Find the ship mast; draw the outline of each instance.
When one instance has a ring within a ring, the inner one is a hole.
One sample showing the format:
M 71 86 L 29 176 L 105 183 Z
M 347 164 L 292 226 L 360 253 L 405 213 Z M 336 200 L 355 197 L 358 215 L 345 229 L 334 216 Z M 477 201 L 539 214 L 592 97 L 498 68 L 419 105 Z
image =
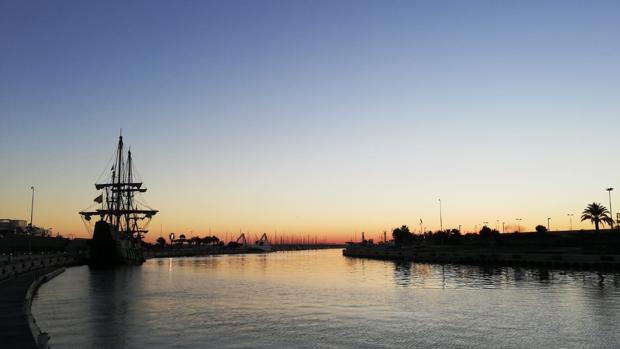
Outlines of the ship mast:
M 106 221 L 120 233 L 128 237 L 135 237 L 140 239 L 143 233 L 147 232 L 145 228 L 153 215 L 155 215 L 158 211 L 149 208 L 145 209 L 138 207 L 134 201 L 135 192 L 141 193 L 146 192 L 146 188 L 143 188 L 141 182 L 134 182 L 132 167 L 133 168 L 131 150 L 129 149 L 127 155 L 127 163 L 124 162 L 123 149 L 124 146 L 122 136 L 120 134 L 115 157 L 115 162 L 111 171 L 111 177 L 108 183 L 99 183 L 94 185 L 97 190 L 105 190 L 106 196 L 105 204 L 100 209 L 83 211 L 79 212 L 86 220 L 90 220 L 91 216 L 99 215 L 102 220 Z
M 120 191 L 122 184 L 122 163 L 123 165 L 122 152 L 123 146 L 122 135 L 119 135 L 119 141 L 117 151 L 117 181 L 117 190 L 115 194 L 116 202 L 116 218 L 114 224 L 119 231 L 121 230 L 120 223 L 121 200 L 122 198 L 121 191 Z

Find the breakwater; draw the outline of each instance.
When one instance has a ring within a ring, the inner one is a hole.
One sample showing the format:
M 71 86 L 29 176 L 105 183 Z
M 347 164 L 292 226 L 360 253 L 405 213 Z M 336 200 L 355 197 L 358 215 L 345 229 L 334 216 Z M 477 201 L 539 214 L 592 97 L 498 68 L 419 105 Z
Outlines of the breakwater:
M 620 269 L 620 253 L 586 253 L 580 249 L 560 248 L 537 249 L 528 251 L 523 249 L 498 249 L 479 247 L 442 246 L 397 248 L 388 246 L 373 246 L 351 245 L 343 250 L 343 255 L 349 257 L 415 261 L 413 262 L 435 263 L 476 264 L 495 265 L 532 266 L 562 268 L 615 269 Z

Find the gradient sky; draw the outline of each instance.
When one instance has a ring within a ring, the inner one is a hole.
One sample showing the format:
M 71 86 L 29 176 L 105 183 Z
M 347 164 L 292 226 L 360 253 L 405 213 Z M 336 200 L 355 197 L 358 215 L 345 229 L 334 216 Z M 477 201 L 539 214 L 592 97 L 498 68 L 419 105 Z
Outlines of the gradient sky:
M 371 237 L 404 223 L 418 230 L 420 217 L 427 229 L 439 229 L 438 197 L 443 201 L 444 228 L 462 225 L 465 232 L 487 221 L 494 227 L 497 220 L 513 227 L 518 216 L 527 230 L 551 217 L 551 229 L 568 229 L 568 213 L 575 213 L 574 228 L 590 228 L 576 218 L 587 204 L 596 201 L 608 206 L 606 187 L 618 187 L 613 196 L 620 196 L 620 2 L 616 1 L 187 1 L 0 1 L 0 218 L 29 218 L 31 184 L 36 187 L 34 224 L 65 234 L 88 235 L 77 212 L 89 206 L 97 194 L 93 185 L 113 152 L 120 127 L 147 188 L 146 201 L 161 212 L 151 222 L 151 241 L 162 230 L 198 234 L 246 231 L 315 234 L 331 240 L 347 240 L 364 231 Z M 614 199 L 614 212 L 620 208 L 620 200 Z

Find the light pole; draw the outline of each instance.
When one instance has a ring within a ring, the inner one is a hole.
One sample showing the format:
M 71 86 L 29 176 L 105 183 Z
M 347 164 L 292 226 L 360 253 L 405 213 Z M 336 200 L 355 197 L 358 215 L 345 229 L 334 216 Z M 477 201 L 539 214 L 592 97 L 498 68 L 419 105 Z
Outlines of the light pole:
M 502 233 L 505 233 L 505 222 L 502 222 Z
M 547 218 L 547 231 L 550 231 L 550 219 L 552 218 Z
M 605 189 L 608 191 L 609 195 L 609 207 L 611 222 L 611 227 L 612 231 L 614 227 L 613 214 L 612 206 L 611 195 L 611 190 L 612 192 L 614 188 L 610 188 L 612 187 Z
M 31 203 L 31 207 L 30 224 L 30 233 L 32 233 L 33 223 L 33 214 L 34 196 L 35 190 L 34 186 L 31 186 L 32 194 Z
M 516 220 L 518 224 L 518 231 L 520 234 L 520 221 L 522 221 L 522 219 L 520 218 L 516 218 Z
M 499 220 L 496 220 L 496 230 L 499 230 Z
M 33 226 L 33 215 L 34 197 L 34 193 L 35 191 L 34 186 L 31 186 L 32 193 L 31 202 L 31 211 L 29 235 L 29 255 L 31 259 L 32 257 L 32 251 L 31 244 L 32 246 L 31 240 L 32 242 Z
M 567 214 L 567 215 L 569 218 L 570 225 L 570 229 L 571 231 L 573 230 L 572 223 L 572 217 L 575 215 L 573 214 Z
M 441 199 L 438 199 L 439 203 L 440 215 L 440 231 L 443 231 L 442 218 L 442 204 Z

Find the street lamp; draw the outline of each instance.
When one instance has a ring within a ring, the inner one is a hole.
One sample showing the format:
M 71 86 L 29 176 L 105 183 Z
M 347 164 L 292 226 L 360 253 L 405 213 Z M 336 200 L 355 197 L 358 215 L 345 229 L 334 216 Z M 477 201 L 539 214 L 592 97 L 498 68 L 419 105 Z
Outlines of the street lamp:
M 31 203 L 31 207 L 30 224 L 30 233 L 32 233 L 33 223 L 33 214 L 34 196 L 35 190 L 34 186 L 31 186 L 32 194 Z
M 613 230 L 614 227 L 613 218 L 612 204 L 611 197 L 611 190 L 612 192 L 614 188 L 609 187 L 611 188 L 606 188 L 609 194 L 609 207 L 611 222 L 611 229 Z
M 550 219 L 552 218 L 547 218 L 547 231 L 550 231 Z
M 33 224 L 33 216 L 34 196 L 35 190 L 34 186 L 31 186 L 32 193 L 31 202 L 30 228 L 29 231 L 29 253 L 31 259 L 32 257 L 32 244 Z
M 505 222 L 502 222 L 502 233 L 505 233 Z
M 439 201 L 440 217 L 440 231 L 443 231 L 442 218 L 442 203 L 440 198 L 437 200 Z
M 518 231 L 520 234 L 520 221 L 522 221 L 522 219 L 520 218 L 516 218 L 516 219 L 518 226 Z
M 572 217 L 575 215 L 573 214 L 567 214 L 567 215 L 569 218 L 570 225 L 570 229 L 571 231 L 573 230 L 572 223 Z

